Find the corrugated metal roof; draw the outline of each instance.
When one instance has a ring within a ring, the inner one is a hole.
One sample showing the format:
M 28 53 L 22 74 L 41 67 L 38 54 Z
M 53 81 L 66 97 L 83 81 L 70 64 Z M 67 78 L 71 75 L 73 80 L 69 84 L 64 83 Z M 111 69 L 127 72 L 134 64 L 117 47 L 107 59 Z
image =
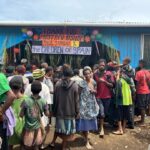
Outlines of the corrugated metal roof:
M 33 21 L 0 21 L 0 26 L 83 26 L 100 27 L 150 27 L 150 22 L 67 22 L 67 21 L 62 23 L 60 22 L 49 22 Z

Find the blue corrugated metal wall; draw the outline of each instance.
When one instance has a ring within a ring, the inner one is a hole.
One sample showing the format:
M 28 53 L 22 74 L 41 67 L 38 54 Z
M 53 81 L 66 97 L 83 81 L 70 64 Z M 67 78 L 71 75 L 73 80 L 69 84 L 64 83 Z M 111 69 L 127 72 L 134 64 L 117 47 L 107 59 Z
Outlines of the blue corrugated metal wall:
M 135 27 L 137 28 L 131 27 L 133 28 L 119 27 L 106 27 L 108 28 L 104 27 L 106 28 L 101 28 L 102 37 L 100 41 L 108 46 L 115 48 L 115 49 L 120 51 L 120 57 L 121 63 L 125 56 L 126 57 L 130 57 L 132 61 L 131 64 L 134 68 L 135 67 L 138 65 L 138 62 L 141 57 L 141 44 L 144 44 L 142 43 L 141 42 L 141 38 L 142 34 L 150 34 L 150 28 L 146 27 L 145 28 L 139 27 L 141 28 Z
M 21 42 L 25 40 L 26 39 L 22 36 L 23 34 L 21 30 L 21 28 L 11 27 L 13 28 L 9 27 L 11 28 L 5 27 L 1 27 L 0 30 L 0 62 L 2 62 L 3 52 L 5 48 L 8 48 Z
M 116 50 L 120 51 L 120 61 L 122 62 L 125 57 L 130 57 L 132 61 L 131 64 L 134 68 L 135 67 L 138 65 L 138 61 L 141 57 L 141 32 L 135 32 L 137 31 L 133 28 L 131 29 L 117 28 L 103 28 L 101 31 L 102 36 L 101 41 L 102 43 L 106 44 L 106 45 L 116 49 Z
M 134 68 L 135 67 L 138 65 L 138 61 L 141 57 L 141 35 L 144 34 L 149 34 L 150 32 L 150 28 L 135 28 L 111 27 L 100 27 L 99 29 L 102 35 L 102 37 L 100 40 L 100 42 L 108 46 L 120 51 L 120 58 L 121 62 L 126 56 L 130 57 L 132 61 L 131 64 Z M 3 53 L 3 49 L 6 48 L 10 47 L 24 40 L 25 40 L 22 36 L 21 28 L 14 27 L 4 28 L 1 27 L 0 30 L 0 58 L 1 58 Z M 7 38 L 8 36 L 8 40 Z

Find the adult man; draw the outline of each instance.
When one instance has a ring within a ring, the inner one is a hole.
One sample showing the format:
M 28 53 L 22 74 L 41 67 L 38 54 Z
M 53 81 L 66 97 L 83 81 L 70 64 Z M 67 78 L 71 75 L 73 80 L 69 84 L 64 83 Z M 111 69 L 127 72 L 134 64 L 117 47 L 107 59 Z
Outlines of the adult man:
M 24 75 L 25 77 L 29 77 L 32 76 L 32 69 L 31 65 L 28 64 L 26 67 L 26 71 Z
M 139 123 L 144 124 L 145 118 L 145 114 L 147 107 L 148 109 L 149 98 L 150 90 L 148 84 L 148 83 L 150 79 L 150 75 L 149 71 L 145 69 L 146 63 L 144 60 L 140 60 L 139 62 L 139 66 L 140 70 L 138 71 L 137 72 L 135 77 L 136 85 L 136 92 L 137 96 L 136 103 L 136 107 L 140 110 L 141 118 L 141 122 Z
M 44 61 L 41 65 L 41 69 L 46 70 L 47 67 L 48 69 L 48 64 L 45 62 Z
M 134 71 L 130 65 L 131 59 L 127 57 L 123 60 L 123 63 L 122 68 L 127 75 L 131 78 L 134 78 L 135 73 L 134 72 Z
M 3 73 L 0 73 L 0 136 L 2 140 L 2 145 L 1 149 L 4 150 L 8 150 L 8 143 L 7 138 L 6 129 L 4 129 L 3 124 L 3 115 L 5 112 L 9 107 L 9 105 L 10 107 L 12 103 L 15 98 L 15 96 L 11 90 L 8 83 L 7 79 Z
M 43 83 L 48 86 L 50 95 L 51 95 L 51 104 L 53 104 L 53 100 L 54 88 L 53 81 L 52 83 L 53 77 L 53 68 L 51 67 L 47 67 L 49 68 L 46 68 L 45 72 L 45 76 L 43 80 Z M 50 113 L 51 111 L 51 106 L 49 103 Z
M 53 98 L 54 90 L 54 86 L 52 81 L 53 79 L 53 73 L 54 75 L 53 68 L 51 67 L 47 67 L 45 71 L 45 76 L 43 82 L 44 83 L 48 86 L 50 94 L 51 94 L 51 99 L 53 104 Z
M 28 77 L 27 79 L 24 75 L 26 71 L 26 70 L 25 66 L 21 65 L 19 65 L 16 67 L 16 72 L 18 77 L 19 76 L 22 76 L 24 85 L 24 89 L 22 90 L 25 90 L 29 83 Z M 13 75 L 13 76 L 9 76 L 8 78 L 8 82 L 9 81 L 15 76 L 16 76 L 16 75 Z
M 82 80 L 83 80 L 79 75 L 79 69 L 74 69 L 73 73 L 74 71 L 74 76 L 70 79 L 74 81 L 79 85 Z
M 15 71 L 15 67 L 13 66 L 8 66 L 6 69 L 6 77 L 13 76 Z
M 21 61 L 21 65 L 26 66 L 27 64 L 27 59 L 26 58 L 22 58 Z
M 45 84 L 43 82 L 45 74 L 45 72 L 40 69 L 37 69 L 33 71 L 33 78 L 36 80 L 40 81 L 42 85 L 42 89 L 39 95 L 45 100 L 46 100 L 48 105 L 49 103 L 51 106 L 52 102 L 48 86 Z M 32 95 L 31 88 L 31 84 L 29 84 L 26 89 L 25 91 L 25 95 L 30 96 Z
M 103 137 L 104 135 L 104 126 L 103 128 L 104 123 L 104 119 L 107 115 L 108 117 L 108 112 L 111 100 L 113 95 L 112 94 L 112 90 L 114 82 L 113 74 L 109 71 L 106 71 L 106 63 L 104 59 L 100 59 L 99 62 L 99 70 L 94 74 L 94 78 L 97 83 L 97 92 L 96 96 L 97 100 L 98 103 L 100 108 L 100 112 L 99 116 L 100 118 L 100 137 Z

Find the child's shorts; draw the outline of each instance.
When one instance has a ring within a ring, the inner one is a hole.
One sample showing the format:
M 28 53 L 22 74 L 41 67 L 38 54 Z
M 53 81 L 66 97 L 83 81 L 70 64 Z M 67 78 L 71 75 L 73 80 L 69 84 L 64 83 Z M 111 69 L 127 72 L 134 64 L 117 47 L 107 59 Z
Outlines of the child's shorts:
M 130 118 L 130 106 L 117 105 L 119 106 L 116 108 L 116 110 L 117 120 L 120 121 L 125 120 L 129 120 Z
M 150 103 L 150 94 L 137 94 L 135 104 L 136 108 L 141 109 L 147 109 L 147 108 Z
M 36 146 L 41 145 L 43 141 L 43 137 L 41 128 L 37 129 L 38 130 L 37 133 L 36 138 L 35 140 L 35 135 L 34 135 L 36 131 L 37 130 L 30 131 L 32 130 L 26 130 L 25 128 L 23 138 L 23 144 L 28 147 Z

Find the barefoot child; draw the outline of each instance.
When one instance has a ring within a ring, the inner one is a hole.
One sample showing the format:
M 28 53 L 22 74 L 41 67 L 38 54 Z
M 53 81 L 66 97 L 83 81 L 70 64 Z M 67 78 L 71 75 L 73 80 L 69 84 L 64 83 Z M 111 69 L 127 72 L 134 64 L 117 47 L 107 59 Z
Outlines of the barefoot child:
M 29 98 L 25 99 L 25 100 L 22 104 L 22 109 L 20 115 L 20 116 L 25 117 L 25 125 L 23 133 L 23 142 L 24 146 L 33 150 L 39 149 L 39 147 L 42 143 L 43 139 L 43 128 L 41 121 L 41 117 L 43 113 L 43 111 L 46 116 L 49 116 L 48 106 L 46 102 L 46 100 L 42 99 L 39 95 L 40 92 L 42 87 L 40 82 L 36 80 L 32 83 L 31 88 L 32 94 Z
M 132 98 L 130 84 L 130 78 L 126 76 L 123 72 L 123 71 L 118 70 L 120 71 L 117 72 L 116 83 L 116 99 L 115 101 L 117 113 L 118 126 L 118 130 L 114 132 L 113 133 L 117 135 L 121 135 L 125 133 L 126 123 L 128 119 L 129 121 L 130 113 L 130 107 L 132 104 Z
M 21 76 L 17 76 L 13 77 L 10 81 L 10 83 L 9 83 L 12 90 L 16 97 L 16 98 L 13 103 L 11 107 L 12 107 L 14 114 L 16 122 L 16 125 L 14 129 L 14 133 L 9 139 L 9 150 L 12 150 L 14 145 L 18 145 L 21 144 L 21 138 L 22 130 L 24 126 L 24 118 L 22 118 L 19 116 L 21 109 L 21 107 L 20 107 L 25 98 L 26 98 L 22 92 L 23 84 L 23 80 Z

